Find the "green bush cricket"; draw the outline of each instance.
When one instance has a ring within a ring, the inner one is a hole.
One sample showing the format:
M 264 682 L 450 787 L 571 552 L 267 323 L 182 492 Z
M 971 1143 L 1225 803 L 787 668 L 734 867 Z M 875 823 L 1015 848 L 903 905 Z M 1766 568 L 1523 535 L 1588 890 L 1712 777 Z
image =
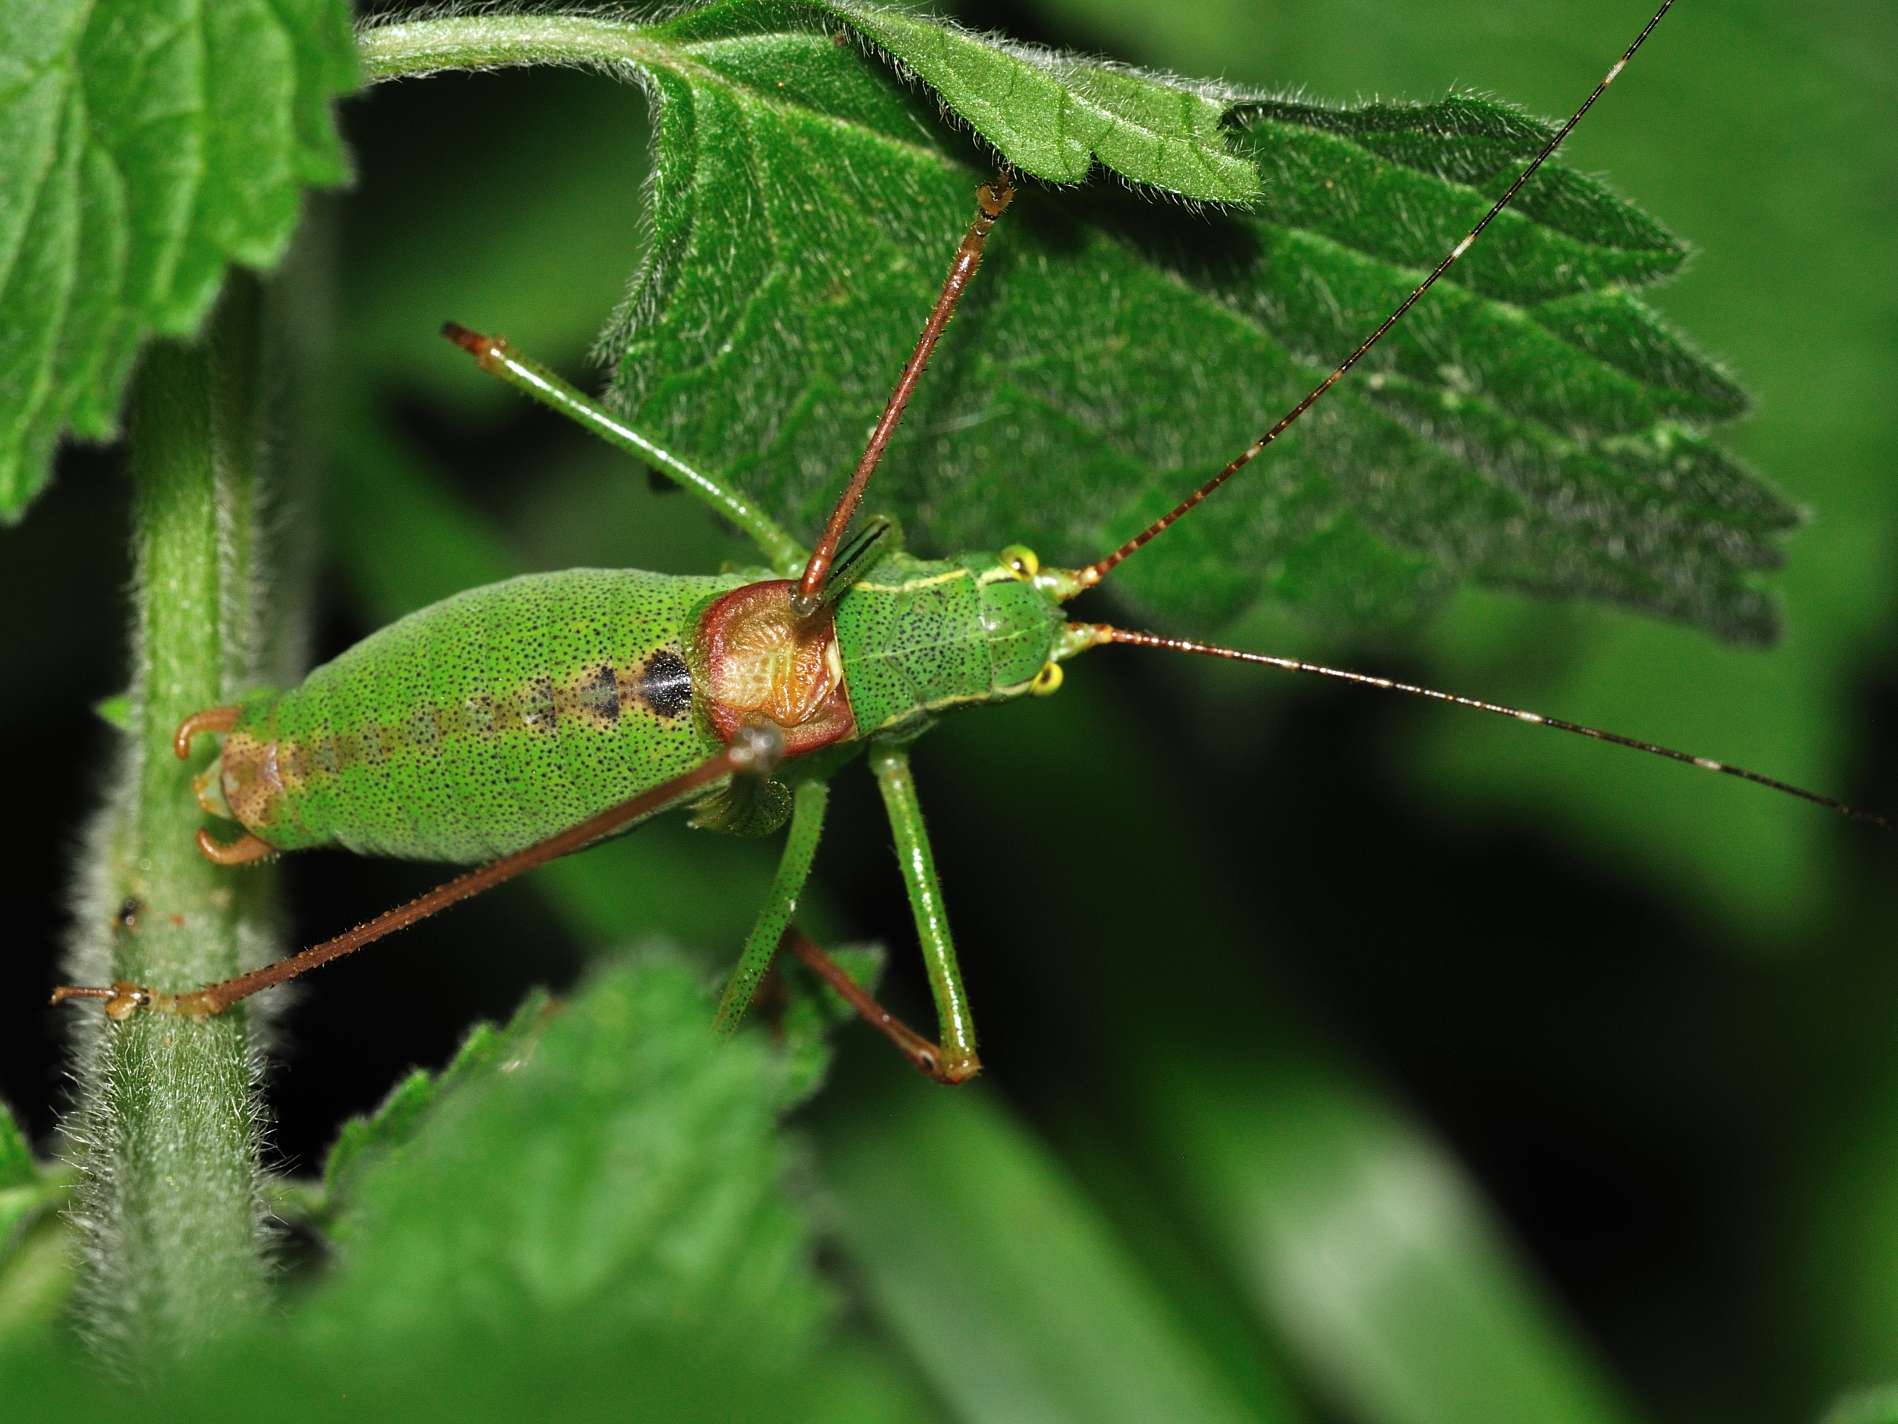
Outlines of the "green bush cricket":
M 846 538 L 868 482 L 1013 193 L 1007 176 L 986 187 L 919 342 L 816 546 L 808 552 L 741 494 L 679 461 L 501 341 L 451 326 L 447 334 L 489 370 L 669 474 L 750 535 L 764 562 L 760 568 L 701 579 L 593 569 L 533 576 L 468 592 L 408 616 L 313 673 L 300 688 L 194 714 L 178 730 L 180 756 L 203 731 L 225 735 L 219 758 L 198 785 L 205 808 L 244 827 L 236 841 L 200 840 L 210 858 L 233 866 L 285 850 L 330 843 L 365 852 L 486 864 L 410 903 L 272 966 L 180 994 L 132 984 L 60 988 L 54 998 L 100 998 L 114 1019 L 143 1009 L 206 1016 L 456 902 L 665 810 L 691 805 L 699 825 L 749 835 L 790 827 L 779 871 L 717 1014 L 721 1030 L 736 1026 L 778 948 L 788 948 L 832 983 L 931 1077 L 957 1083 L 979 1071 L 975 1037 L 905 748 L 941 710 L 1055 691 L 1068 657 L 1117 642 L 1252 662 L 1428 697 L 1625 746 L 1749 780 L 1884 825 L 1884 820 L 1758 773 L 1560 719 L 1333 668 L 1069 619 L 1063 608 L 1198 505 L 1322 398 L 1464 254 L 1593 105 L 1672 6 L 1667 0 L 1581 106 L 1470 231 L 1350 355 L 1247 449 L 1155 522 L 1082 569 L 1045 569 L 1024 546 L 930 561 L 907 555 L 889 522 L 871 519 Z M 890 818 L 936 1004 L 940 1039 L 932 1043 L 875 1005 L 790 923 L 822 830 L 829 776 L 858 751 L 867 753 Z

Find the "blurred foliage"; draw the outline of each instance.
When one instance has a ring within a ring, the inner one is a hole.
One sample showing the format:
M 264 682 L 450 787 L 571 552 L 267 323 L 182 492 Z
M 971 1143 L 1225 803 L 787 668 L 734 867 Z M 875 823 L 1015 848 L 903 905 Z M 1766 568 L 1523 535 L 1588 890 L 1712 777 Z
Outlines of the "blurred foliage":
M 46 479 L 55 442 L 68 431 L 96 440 L 113 435 L 134 355 L 149 335 L 189 336 L 204 321 L 230 262 L 274 267 L 290 241 L 307 183 L 335 184 L 348 174 L 330 102 L 356 85 L 356 63 L 345 8 L 338 0 L 50 0 L 7 7 L 0 21 L 0 289 L 0 522 L 16 520 Z
M 52 1211 L 63 1203 L 66 1174 L 35 1162 L 28 1138 L 8 1107 L 0 1102 L 0 1263 L 0 1338 L 15 1339 L 32 1336 L 59 1307 L 64 1297 L 62 1259 L 68 1244 L 64 1230 L 57 1230 Z
M 363 1363 L 378 1400 L 422 1416 L 467 1390 L 486 1414 L 666 1410 L 878 1418 L 1197 1403 L 1257 1417 L 1411 1420 L 1816 1417 L 1845 1392 L 1898 1376 L 1895 894 L 1884 842 L 1744 789 L 1556 738 L 1123 653 L 1077 663 L 1060 697 L 946 724 L 916 754 L 991 1070 L 961 1101 L 916 1081 L 862 1031 L 789 1142 L 769 1136 L 771 1062 L 753 1043 L 720 1058 L 669 1032 L 741 938 L 769 859 L 665 824 L 322 976 L 289 1011 L 271 1084 L 282 1168 L 307 1168 L 414 1063 L 444 1063 L 472 1017 L 506 1018 L 529 984 L 569 982 L 591 950 L 657 928 L 709 953 L 699 970 L 611 968 L 565 1012 L 496 1032 L 538 1034 L 524 1065 L 419 1105 L 411 1137 L 356 1160 L 387 1173 L 347 1254 L 304 1260 L 301 1324 L 239 1328 L 226 1348 L 150 1396 L 147 1417 L 323 1416 L 353 1311 L 394 1321 Z M 1603 173 L 1704 250 L 1656 303 L 1739 371 L 1756 404 L 1732 445 L 1813 516 L 1775 582 L 1788 632 L 1765 654 L 1601 612 L 1464 593 L 1428 631 L 1366 647 L 1255 612 L 1232 639 L 1410 675 L 1673 741 L 1885 806 L 1898 802 L 1898 765 L 1877 733 L 1898 707 L 1892 568 L 1893 178 L 1888 15 L 1746 3 L 1680 9 L 1576 137 L 1571 163 Z M 328 392 L 329 492 L 281 516 L 285 543 L 323 557 L 320 653 L 429 598 L 513 569 L 605 562 L 695 572 L 746 553 L 695 510 L 476 375 L 428 334 L 444 316 L 472 321 L 573 372 L 622 289 L 642 218 L 643 98 L 588 75 L 510 75 L 401 85 L 346 109 L 360 190 L 319 215 L 299 273 L 334 288 L 333 329 L 298 327 L 299 386 Z M 1602 3 L 1538 13 L 1342 0 L 1317 12 L 1220 1 L 1161 14 L 1109 0 L 1046 0 L 969 20 L 1242 85 L 1432 100 L 1456 82 L 1564 112 L 1642 17 Z M 0 536 L 0 594 L 17 614 L 0 723 L 24 757 L 5 905 L 23 943 L 49 945 L 61 927 L 55 886 L 110 735 L 85 709 L 121 689 L 121 501 L 100 462 L 78 454 L 26 527 Z M 618 1231 L 643 1200 L 609 1151 L 564 1164 L 541 1127 L 587 1136 L 625 1111 L 703 1187 L 659 1214 L 727 1225 L 678 1237 L 786 1314 L 712 1356 L 666 1322 L 631 1318 L 674 1264 Z M 54 1417 L 124 1407 L 49 1332 L 62 1298 L 60 1243 L 41 1210 L 0 1269 L 0 1389 Z M 884 938 L 899 1007 L 924 1003 L 873 794 L 844 778 L 812 929 Z M 43 1138 L 56 1082 L 45 956 L 12 960 L 6 1093 Z M 304 939 L 425 884 L 427 873 L 316 856 L 286 870 Z M 624 1246 L 583 1303 L 612 1341 L 535 1287 L 587 1220 Z M 1236 382 L 1243 440 L 1277 397 L 1212 350 L 1184 353 L 1179 383 Z M 838 1249 L 820 1285 L 799 1242 L 807 1211 Z M 978 346 L 1013 339 L 980 305 L 956 329 Z M 1889 1395 L 1842 1402 L 1838 1418 L 1879 1419 Z M 700 1176 L 699 1131 L 736 1171 Z M 966 196 L 943 206 L 942 255 L 965 219 Z M 1212 229 L 1200 216 L 1163 214 L 1178 242 Z M 754 420 L 737 397 L 699 415 Z
M 659 1417 L 685 1419 L 897 1415 L 904 1393 L 871 1373 L 841 1381 L 809 1359 L 829 1293 L 812 1272 L 803 1222 L 779 1191 L 786 1151 L 774 1130 L 774 1067 L 755 1041 L 726 1052 L 702 1027 L 710 1003 L 695 973 L 651 951 L 596 974 L 583 993 L 564 1005 L 531 998 L 507 1027 L 478 1029 L 440 1080 L 412 1079 L 371 1119 L 350 1124 L 331 1164 L 323 1219 L 333 1265 L 294 1295 L 294 1311 L 227 1320 L 217 1342 L 139 1392 L 141 1418 L 171 1419 L 380 1417 L 482 1419 Z M 40 1349 L 0 1361 L 10 1398 L 33 1398 L 35 1418 L 94 1417 L 114 1396 L 90 1370 Z

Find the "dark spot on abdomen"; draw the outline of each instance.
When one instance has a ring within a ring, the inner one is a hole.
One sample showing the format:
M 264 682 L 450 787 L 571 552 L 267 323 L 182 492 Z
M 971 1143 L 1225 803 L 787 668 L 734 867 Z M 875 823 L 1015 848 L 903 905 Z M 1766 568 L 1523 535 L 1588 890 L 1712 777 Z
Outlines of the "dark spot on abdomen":
M 594 679 L 582 685 L 579 691 L 579 704 L 583 711 L 609 725 L 616 723 L 620 712 L 619 694 L 615 672 L 610 665 L 603 665 Z
M 639 697 L 657 715 L 668 718 L 680 715 L 691 707 L 692 687 L 690 671 L 683 658 L 668 650 L 662 650 L 653 654 L 642 668 L 637 688 Z
M 382 724 L 369 724 L 362 734 L 362 754 L 364 765 L 380 768 L 386 762 L 394 748 L 396 738 Z
M 424 753 L 432 752 L 442 739 L 442 729 L 437 710 L 433 705 L 425 705 L 418 708 L 408 720 L 407 739 L 410 746 Z
M 520 720 L 528 729 L 552 731 L 556 728 L 558 720 L 554 691 L 551 680 L 543 677 L 535 680 L 524 691 L 521 707 Z

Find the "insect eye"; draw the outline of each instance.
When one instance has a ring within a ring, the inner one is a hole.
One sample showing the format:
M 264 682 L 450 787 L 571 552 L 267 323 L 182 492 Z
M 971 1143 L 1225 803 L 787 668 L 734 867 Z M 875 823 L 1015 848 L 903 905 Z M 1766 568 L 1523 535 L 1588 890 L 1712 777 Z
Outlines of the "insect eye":
M 1036 675 L 1029 686 L 1031 694 L 1037 696 L 1049 696 L 1061 687 L 1064 677 L 1063 669 L 1052 661 L 1045 664 Z
M 1032 550 L 1022 545 L 1010 545 L 1002 551 L 1000 557 L 1001 563 L 1018 579 L 1029 582 L 1038 574 L 1040 566 L 1038 557 Z

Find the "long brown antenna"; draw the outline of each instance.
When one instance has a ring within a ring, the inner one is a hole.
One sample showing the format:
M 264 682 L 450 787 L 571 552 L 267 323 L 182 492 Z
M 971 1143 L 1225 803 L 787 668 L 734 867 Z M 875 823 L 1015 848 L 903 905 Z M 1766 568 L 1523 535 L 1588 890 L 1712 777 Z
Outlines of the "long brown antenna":
M 1233 649 L 1212 644 L 1101 625 L 1087 625 L 1096 642 L 1148 647 L 1225 659 L 1325 677 L 1362 687 L 1411 695 L 1580 736 L 1664 758 L 1702 770 L 1735 777 L 1814 804 L 1886 830 L 1898 830 L 1898 824 L 1885 815 L 1856 808 L 1842 801 L 1752 770 L 1606 730 L 1518 708 L 1373 675 L 1308 662 L 1298 659 Z
M 77 999 L 103 1000 L 106 1015 L 124 1020 L 144 1007 L 194 1018 L 215 1015 L 246 998 L 351 953 L 563 855 L 589 845 L 719 779 L 740 772 L 768 773 L 782 754 L 783 742 L 775 728 L 746 726 L 730 746 L 689 771 L 611 807 L 567 829 L 450 880 L 343 933 L 248 973 L 175 995 L 122 981 L 106 986 L 59 986 L 50 997 L 54 1005 Z
M 1562 143 L 1622 71 L 1675 2 L 1666 0 L 1569 119 L 1559 128 L 1489 210 L 1367 338 L 1260 437 L 1221 470 L 1157 520 L 1104 557 L 1080 571 L 1079 578 L 1085 587 L 1099 583 L 1110 571 L 1193 509 L 1278 438 L 1374 347 L 1457 260 L 1462 257 Z
M 949 322 L 962 295 L 980 265 L 988 232 L 1013 200 L 1014 188 L 1005 172 L 977 190 L 977 211 L 953 258 L 936 303 L 868 441 L 867 446 L 808 559 L 791 606 L 799 618 L 809 618 L 823 605 L 822 589 L 838 547 L 868 483 L 882 457 L 941 334 Z

